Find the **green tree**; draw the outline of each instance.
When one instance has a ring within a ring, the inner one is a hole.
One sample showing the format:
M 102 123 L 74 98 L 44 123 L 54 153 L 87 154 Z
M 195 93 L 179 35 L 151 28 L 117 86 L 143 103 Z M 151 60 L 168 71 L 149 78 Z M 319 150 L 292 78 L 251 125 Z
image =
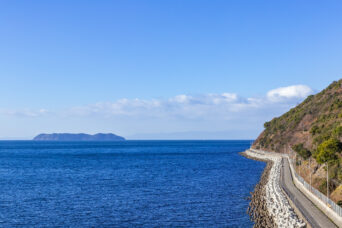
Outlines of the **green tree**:
M 320 133 L 320 128 L 319 127 L 315 125 L 315 126 L 312 127 L 310 131 L 310 132 L 313 136 L 319 133 Z
M 270 122 L 265 122 L 264 124 L 264 128 L 266 128 L 266 129 L 270 127 L 271 126 L 271 122 L 269 121 Z
M 302 143 L 298 144 L 297 144 L 293 146 L 293 150 L 295 151 L 302 157 L 306 160 L 307 159 L 311 156 L 311 152 L 307 149 L 306 149 Z
M 333 131 L 333 135 L 339 138 L 340 137 L 342 136 L 342 126 L 340 126 L 336 127 Z
M 342 149 L 342 145 L 340 141 L 336 139 L 332 138 L 325 141 L 318 146 L 316 156 L 315 155 L 317 162 L 321 164 L 327 162 L 334 161 L 338 158 L 337 157 L 336 153 L 340 153 Z

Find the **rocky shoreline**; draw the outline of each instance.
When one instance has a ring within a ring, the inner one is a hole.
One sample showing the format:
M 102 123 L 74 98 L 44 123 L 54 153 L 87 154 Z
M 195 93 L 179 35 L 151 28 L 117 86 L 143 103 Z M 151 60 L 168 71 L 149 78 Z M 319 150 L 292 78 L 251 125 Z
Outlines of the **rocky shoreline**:
M 304 221 L 298 217 L 291 205 L 287 197 L 282 190 L 280 186 L 280 177 L 282 156 L 278 154 L 250 149 L 240 154 L 250 159 L 267 162 L 267 165 L 263 173 L 260 181 L 256 186 L 251 198 L 251 201 L 247 212 L 255 223 L 254 227 L 287 227 L 305 227 L 306 225 Z
M 248 155 L 244 152 L 239 153 L 245 157 L 249 159 L 265 162 L 267 163 L 259 182 L 255 187 L 254 191 L 252 193 L 251 191 L 251 196 L 249 206 L 247 210 L 247 212 L 254 223 L 253 227 L 258 228 L 270 228 L 277 227 L 272 216 L 269 213 L 267 207 L 267 203 L 265 199 L 266 195 L 266 191 L 265 188 L 273 162 L 269 160 L 259 159 Z

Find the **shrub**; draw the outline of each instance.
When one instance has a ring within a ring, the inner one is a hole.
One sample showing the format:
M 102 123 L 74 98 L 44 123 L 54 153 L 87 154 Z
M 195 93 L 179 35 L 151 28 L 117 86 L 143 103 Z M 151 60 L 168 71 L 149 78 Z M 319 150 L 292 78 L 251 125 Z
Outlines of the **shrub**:
M 322 164 L 323 163 L 337 160 L 337 155 L 335 154 L 341 152 L 342 148 L 342 145 L 340 141 L 336 139 L 332 138 L 330 138 L 319 145 L 317 149 L 316 159 L 318 163 Z
M 338 180 L 342 180 L 342 170 L 340 169 L 338 169 L 337 172 L 337 176 Z
M 270 127 L 271 125 L 271 123 L 270 122 L 266 122 L 265 121 L 264 126 L 266 129 Z
M 322 181 L 318 188 L 319 191 L 325 194 L 327 193 L 327 181 L 325 180 L 323 181 Z
M 340 126 L 336 127 L 333 131 L 333 134 L 334 136 L 339 138 L 340 137 L 342 136 L 342 126 Z
M 336 203 L 340 206 L 342 206 L 342 200 L 340 200 Z
M 316 125 L 314 126 L 310 129 L 310 132 L 313 136 L 317 134 L 318 133 L 320 133 L 320 128 Z
M 330 132 L 324 131 L 325 132 L 321 132 L 318 136 L 314 138 L 313 142 L 317 144 L 321 144 L 322 143 L 325 141 L 329 140 L 331 138 L 331 134 Z
M 331 106 L 331 110 L 336 110 L 342 107 L 342 101 L 340 99 L 336 99 Z
M 314 95 L 309 95 L 304 101 L 303 103 L 309 103 L 314 97 Z
M 307 149 L 306 149 L 302 143 L 298 144 L 297 144 L 293 146 L 293 150 L 297 152 L 300 156 L 306 160 L 307 159 L 311 156 L 311 152 Z

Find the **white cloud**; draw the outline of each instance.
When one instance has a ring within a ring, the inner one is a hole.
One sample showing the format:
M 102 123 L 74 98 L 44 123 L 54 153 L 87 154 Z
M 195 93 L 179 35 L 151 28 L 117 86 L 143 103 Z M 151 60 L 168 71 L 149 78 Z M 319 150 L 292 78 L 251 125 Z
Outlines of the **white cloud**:
M 188 103 L 191 99 L 191 97 L 183 94 L 182 95 L 178 95 L 174 97 L 169 99 L 170 102 L 183 103 Z
M 210 118 L 222 119 L 239 118 L 239 115 L 248 115 L 263 110 L 279 109 L 279 106 L 289 108 L 300 101 L 308 95 L 312 93 L 312 89 L 307 86 L 301 85 L 293 85 L 295 86 L 283 87 L 271 90 L 263 97 L 253 97 L 247 98 L 239 97 L 236 93 L 231 93 L 192 95 L 181 94 L 167 99 L 122 99 L 112 102 L 103 102 L 86 106 L 74 107 L 67 112 L 67 115 L 80 115 L 84 116 L 93 115 L 101 115 L 105 117 L 121 116 L 134 117 L 138 117 L 142 119 L 145 117 L 173 119 L 212 119 Z
M 0 109 L 0 114 L 13 119 L 8 123 L 16 123 L 20 121 L 25 125 L 31 123 L 30 131 L 39 132 L 43 131 L 48 132 L 62 131 L 97 132 L 116 132 L 126 136 L 138 133 L 150 133 L 191 132 L 191 136 L 196 134 L 193 132 L 225 132 L 220 135 L 227 134 L 227 138 L 248 137 L 242 135 L 250 135 L 254 137 L 262 130 L 264 122 L 282 114 L 301 101 L 313 91 L 308 86 L 296 85 L 272 90 L 259 97 L 250 97 L 246 98 L 234 93 L 215 93 L 194 95 L 182 94 L 173 97 L 162 99 L 129 99 L 125 98 L 110 102 L 100 102 L 93 104 L 78 106 L 52 112 L 42 109 L 35 110 L 31 109 L 10 110 Z M 18 117 L 29 117 L 33 119 L 32 121 L 27 121 L 23 118 L 19 119 Z M 50 118 L 37 118 L 37 117 L 46 116 Z M 205 135 L 212 135 L 212 133 L 202 133 Z
M 300 99 L 304 98 L 313 93 L 313 90 L 309 87 L 305 85 L 292 85 L 294 86 L 283 87 L 275 89 L 272 90 L 267 93 L 267 98 L 272 101 L 276 102 L 291 99 Z
M 240 116 L 253 114 L 253 113 L 275 109 L 282 107 L 288 108 L 302 100 L 307 96 L 312 93 L 312 89 L 304 85 L 295 85 L 293 86 L 283 87 L 271 90 L 263 97 L 257 97 L 243 98 L 234 93 L 224 93 L 218 94 L 212 93 L 208 94 L 192 95 L 181 94 L 167 99 L 128 99 L 124 98 L 113 102 L 101 102 L 84 106 L 76 106 L 67 110 L 62 113 L 64 117 L 73 116 L 81 116 L 85 117 L 90 116 L 114 117 L 118 116 L 131 117 L 142 119 L 146 117 L 152 118 L 169 119 L 230 119 L 235 118 L 239 120 Z M 33 110 L 29 109 L 15 110 L 7 110 L 2 109 L 0 113 L 11 116 L 32 117 L 37 117 L 49 114 L 52 114 L 45 109 Z M 55 113 L 58 115 L 61 111 Z
M 9 109 L 2 109 L 1 111 L 0 109 L 0 114 L 11 116 L 26 117 L 37 117 L 45 115 L 49 113 L 49 111 L 45 109 L 34 110 L 28 109 L 15 110 Z
M 215 104 L 230 103 L 236 101 L 238 98 L 237 94 L 231 93 L 224 93 L 220 94 L 206 94 L 194 96 L 187 95 L 181 94 L 183 95 L 178 95 L 167 100 L 171 104 L 182 104 L 203 105 L 207 104 L 207 105 L 211 104 Z
M 72 107 L 65 115 L 78 115 L 82 116 L 93 115 L 102 115 L 106 117 L 117 116 L 142 116 L 159 117 L 157 118 L 166 117 L 172 118 L 181 117 L 189 119 L 202 117 L 208 114 L 218 115 L 220 113 L 226 113 L 230 111 L 235 111 L 241 108 L 241 102 L 244 103 L 243 98 L 238 98 L 237 94 L 227 93 L 220 94 L 206 94 L 193 96 L 181 94 L 167 99 L 162 99 L 158 100 L 154 99 L 149 100 L 139 99 L 121 99 L 114 102 L 102 102 L 86 106 Z M 219 113 L 216 112 L 220 109 Z

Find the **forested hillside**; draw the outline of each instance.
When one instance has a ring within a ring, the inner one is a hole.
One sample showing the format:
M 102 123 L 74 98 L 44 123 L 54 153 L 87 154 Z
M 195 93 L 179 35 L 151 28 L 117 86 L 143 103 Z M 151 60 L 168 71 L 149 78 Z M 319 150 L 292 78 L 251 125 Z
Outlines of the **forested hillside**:
M 331 184 L 329 181 L 329 189 L 332 194 L 331 196 L 336 201 L 342 200 L 342 190 L 340 186 L 342 182 L 342 155 L 341 157 L 342 146 L 341 142 L 342 138 L 342 79 L 332 83 L 325 89 L 318 94 L 309 96 L 306 100 L 280 117 L 275 118 L 264 124 L 265 129 L 253 144 L 254 148 L 284 153 L 289 151 L 291 147 L 297 154 L 297 167 L 306 179 L 309 173 L 313 174 L 313 185 L 323 192 L 327 192 L 325 175 L 327 162 L 331 168 L 329 168 L 329 175 L 331 179 Z M 309 168 L 308 158 L 314 164 Z

